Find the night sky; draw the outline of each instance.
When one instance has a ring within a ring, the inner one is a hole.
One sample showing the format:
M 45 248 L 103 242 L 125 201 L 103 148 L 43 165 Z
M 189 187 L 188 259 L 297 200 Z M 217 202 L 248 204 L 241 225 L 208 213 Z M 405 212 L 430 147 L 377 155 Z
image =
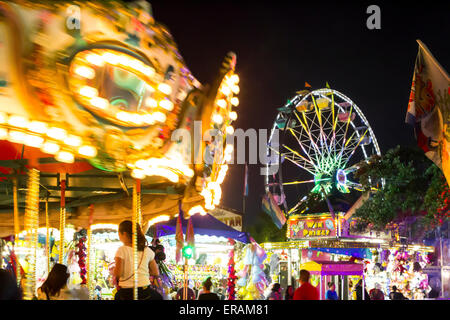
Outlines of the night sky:
M 325 87 L 325 82 L 351 99 L 361 108 L 375 133 L 382 153 L 397 145 L 411 145 L 415 143 L 412 128 L 404 123 L 416 55 L 418 50 L 416 39 L 422 40 L 446 70 L 450 70 L 450 2 L 429 1 L 384 3 L 376 2 L 270 1 L 263 2 L 249 1 L 151 1 L 154 18 L 167 26 L 178 45 L 181 54 L 194 76 L 203 84 L 211 83 L 217 75 L 221 62 L 228 51 L 237 53 L 237 64 L 236 71 L 240 77 L 238 119 L 234 124 L 234 128 L 271 128 L 277 113 L 276 108 L 281 106 L 308 82 L 315 89 Z M 241 211 L 244 165 L 232 165 L 223 185 L 222 205 Z M 249 193 L 246 209 L 249 224 L 253 222 L 255 214 L 261 210 L 261 198 L 264 193 L 264 179 L 259 174 L 259 165 L 250 165 Z M 372 3 L 381 7 L 381 30 L 369 30 L 366 26 L 367 15 L 366 10 Z

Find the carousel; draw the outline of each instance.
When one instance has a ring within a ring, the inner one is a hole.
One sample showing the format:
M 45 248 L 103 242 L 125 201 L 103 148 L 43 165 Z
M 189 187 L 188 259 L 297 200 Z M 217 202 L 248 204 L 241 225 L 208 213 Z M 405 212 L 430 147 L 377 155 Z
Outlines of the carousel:
M 25 299 L 32 299 L 35 293 L 40 245 L 39 234 L 43 231 L 45 255 L 54 262 L 66 263 L 70 260 L 68 242 L 76 240 L 76 252 L 83 251 L 79 256 L 85 266 L 83 282 L 87 284 L 92 297 L 94 291 L 93 224 L 116 224 L 125 219 L 140 223 L 145 232 L 151 224 L 169 220 L 180 212 L 187 218 L 195 213 L 213 209 L 220 203 L 222 183 L 226 175 L 233 146 L 226 144 L 226 137 L 234 132 L 232 122 L 238 117 L 234 109 L 239 103 L 239 77 L 235 74 L 236 56 L 230 52 L 225 58 L 213 84 L 203 85 L 191 74 L 167 28 L 155 21 L 149 3 L 141 1 L 127 4 L 113 1 L 104 4 L 72 1 L 54 3 L 23 1 L 15 3 L 0 0 L 0 138 L 1 204 L 0 235 L 2 239 L 2 255 L 6 253 L 5 244 L 10 242 L 9 249 L 14 261 L 14 252 L 26 251 L 28 266 L 23 272 L 16 272 L 18 281 L 22 280 Z M 133 238 L 135 260 L 137 256 L 135 232 Z M 57 248 L 51 247 L 51 238 Z M 69 225 L 73 233 L 66 232 Z M 97 247 L 104 239 L 97 241 Z

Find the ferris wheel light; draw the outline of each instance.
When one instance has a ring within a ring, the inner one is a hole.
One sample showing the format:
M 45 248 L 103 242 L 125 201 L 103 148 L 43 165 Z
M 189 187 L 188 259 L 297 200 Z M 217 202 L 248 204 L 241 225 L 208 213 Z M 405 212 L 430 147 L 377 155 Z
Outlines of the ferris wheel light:
M 238 106 L 239 104 L 239 99 L 237 97 L 233 97 L 231 100 L 231 104 L 234 106 Z

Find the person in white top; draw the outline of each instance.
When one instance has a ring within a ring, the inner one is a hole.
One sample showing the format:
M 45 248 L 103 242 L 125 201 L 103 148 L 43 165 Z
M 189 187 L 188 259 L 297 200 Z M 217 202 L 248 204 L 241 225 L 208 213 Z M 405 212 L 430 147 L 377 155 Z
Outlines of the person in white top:
M 115 296 L 115 300 L 133 300 L 134 276 L 134 270 L 132 240 L 132 221 L 126 220 L 119 224 L 118 232 L 120 241 L 124 244 L 117 251 L 115 257 L 115 265 L 113 273 L 116 280 L 117 292 Z M 157 292 L 150 287 L 150 275 L 154 277 L 159 277 L 159 270 L 154 258 L 155 254 L 147 245 L 146 239 L 138 223 L 137 226 L 137 238 L 138 260 L 138 269 L 137 273 L 138 281 L 138 300 L 158 299 L 162 299 Z

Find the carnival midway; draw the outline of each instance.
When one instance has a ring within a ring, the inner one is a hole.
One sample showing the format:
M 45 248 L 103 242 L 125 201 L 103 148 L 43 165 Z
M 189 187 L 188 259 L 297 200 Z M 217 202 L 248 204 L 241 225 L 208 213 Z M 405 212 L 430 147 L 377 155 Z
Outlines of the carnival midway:
M 222 205 L 222 187 L 234 159 L 233 124 L 246 107 L 239 105 L 240 85 L 243 92 L 246 86 L 236 73 L 237 55 L 230 51 L 218 66 L 214 81 L 203 84 L 191 73 L 168 29 L 156 21 L 149 2 L 68 2 L 0 1 L 0 282 L 0 300 L 414 300 L 450 299 L 450 254 L 448 235 L 450 164 L 450 137 L 448 132 L 449 76 L 420 39 L 406 119 L 418 128 L 419 155 L 425 159 L 434 183 L 423 182 L 426 208 L 388 208 L 382 212 L 397 211 L 387 220 L 375 214 L 398 179 L 410 179 L 406 174 L 394 180 L 388 168 L 410 159 L 399 149 L 384 153 L 365 113 L 364 101 L 352 101 L 352 90 L 341 92 L 332 88 L 324 78 L 322 87 L 298 84 L 298 91 L 277 106 L 263 106 L 277 110 L 266 145 L 269 162 L 262 164 L 264 193 L 259 199 L 270 228 L 283 234 L 279 241 L 259 241 L 258 229 L 246 228 L 245 196 L 248 192 L 247 167 L 245 183 L 232 187 L 244 192 L 244 208 L 237 210 Z M 195 131 L 208 138 L 194 141 Z

